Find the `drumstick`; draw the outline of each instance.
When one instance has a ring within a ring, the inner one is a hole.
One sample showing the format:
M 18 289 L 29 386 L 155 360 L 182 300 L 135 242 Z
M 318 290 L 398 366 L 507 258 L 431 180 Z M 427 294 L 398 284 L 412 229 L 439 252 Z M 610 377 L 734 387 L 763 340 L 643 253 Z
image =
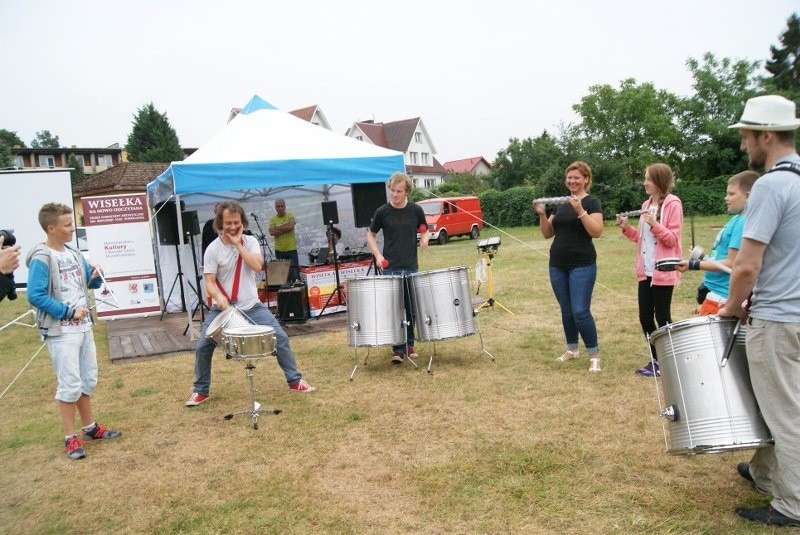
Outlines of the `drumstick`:
M 720 367 L 725 367 L 734 347 L 738 332 L 742 324 L 741 320 L 737 321 L 730 338 L 727 343 L 723 356 L 720 363 Z

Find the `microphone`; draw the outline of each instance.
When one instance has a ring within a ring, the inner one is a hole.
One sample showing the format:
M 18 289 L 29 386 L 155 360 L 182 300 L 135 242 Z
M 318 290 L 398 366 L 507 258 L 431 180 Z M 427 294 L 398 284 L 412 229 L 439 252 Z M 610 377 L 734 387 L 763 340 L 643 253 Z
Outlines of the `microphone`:
M 254 212 L 250 214 L 254 219 L 258 219 L 258 217 Z

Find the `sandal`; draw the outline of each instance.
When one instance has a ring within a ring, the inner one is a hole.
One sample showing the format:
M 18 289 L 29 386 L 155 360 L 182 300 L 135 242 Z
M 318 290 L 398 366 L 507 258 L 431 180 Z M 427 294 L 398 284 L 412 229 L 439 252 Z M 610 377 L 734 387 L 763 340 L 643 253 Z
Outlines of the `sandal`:
M 590 362 L 589 369 L 590 370 L 587 371 L 596 373 L 601 371 L 600 362 L 601 358 L 596 356 L 594 357 L 590 357 L 589 362 Z
M 567 350 L 564 354 L 556 359 L 554 360 L 561 362 L 567 362 L 578 358 L 579 356 L 579 352 L 577 351 Z

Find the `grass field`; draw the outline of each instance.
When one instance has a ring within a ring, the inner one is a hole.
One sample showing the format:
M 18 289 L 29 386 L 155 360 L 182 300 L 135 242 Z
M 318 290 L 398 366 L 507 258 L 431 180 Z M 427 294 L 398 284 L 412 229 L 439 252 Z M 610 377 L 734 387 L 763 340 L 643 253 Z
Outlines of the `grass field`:
M 0 401 L 0 533 L 512 533 L 754 533 L 763 531 L 738 519 L 733 507 L 766 505 L 768 498 L 757 494 L 736 475 L 735 464 L 749 459 L 750 451 L 687 458 L 666 455 L 654 381 L 639 378 L 633 371 L 647 362 L 647 346 L 638 324 L 633 269 L 635 247 L 609 223 L 597 244 L 600 268 L 592 306 L 599 330 L 603 372 L 589 375 L 587 357 L 566 364 L 553 361 L 564 349 L 558 306 L 548 284 L 546 251 L 550 248 L 535 228 L 510 229 L 516 240 L 505 235 L 493 265 L 495 298 L 514 312 L 513 316 L 497 308 L 479 314 L 484 344 L 497 361 L 481 355 L 478 335 L 437 343 L 433 372 L 389 364 L 389 348 L 372 349 L 367 367 L 360 366 L 352 383 L 348 379 L 354 360 L 345 332 L 292 338 L 292 345 L 304 377 L 319 390 L 311 395 L 290 395 L 274 361 L 257 362 L 257 400 L 284 413 L 262 417 L 257 431 L 245 419 L 223 420 L 222 415 L 247 408 L 249 396 L 242 364 L 215 357 L 211 401 L 192 410 L 183 407 L 192 385 L 194 353 L 139 363 L 111 365 L 102 321 L 95 330 L 101 379 L 93 399 L 97 419 L 124 433 L 118 441 L 87 445 L 87 459 L 71 463 L 63 453 L 63 432 L 53 398 L 55 381 L 46 349 L 35 359 Z M 0 390 L 8 385 L 41 345 L 34 330 L 14 326 L 1 331 Z M 433 246 L 421 256 L 422 270 L 476 264 L 476 241 L 457 239 L 444 246 Z M 699 273 L 688 273 L 673 295 L 673 320 L 692 318 Z M 697 219 L 697 242 L 708 249 L 724 217 Z M 18 301 L 0 303 L 0 326 L 28 309 L 23 293 Z M 427 364 L 428 344 L 419 344 L 421 364 Z M 690 236 L 687 220 L 683 249 L 689 253 Z

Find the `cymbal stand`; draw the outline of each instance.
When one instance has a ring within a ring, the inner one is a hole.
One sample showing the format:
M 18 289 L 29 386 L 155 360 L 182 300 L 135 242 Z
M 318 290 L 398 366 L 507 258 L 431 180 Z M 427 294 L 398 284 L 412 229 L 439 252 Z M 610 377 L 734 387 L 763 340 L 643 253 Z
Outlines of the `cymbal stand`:
M 481 254 L 482 257 L 486 260 L 487 266 L 487 300 L 478 307 L 478 310 L 487 307 L 493 308 L 495 304 L 511 315 L 516 315 L 498 301 L 494 299 L 493 294 L 492 262 L 493 257 L 495 253 L 492 251 L 488 251 Z
M 240 360 L 246 362 L 245 366 L 246 376 L 249 382 L 251 398 L 251 410 L 237 412 L 228 414 L 224 416 L 224 420 L 230 420 L 234 417 L 240 415 L 247 414 L 251 416 L 252 425 L 254 430 L 258 430 L 258 418 L 261 413 L 279 415 L 282 411 L 279 409 L 271 409 L 273 408 L 262 409 L 261 404 L 255 400 L 255 394 L 257 390 L 254 385 L 254 371 L 255 369 L 254 358 L 242 357 L 233 357 L 232 360 Z M 262 358 L 262 356 L 258 356 L 257 358 Z

